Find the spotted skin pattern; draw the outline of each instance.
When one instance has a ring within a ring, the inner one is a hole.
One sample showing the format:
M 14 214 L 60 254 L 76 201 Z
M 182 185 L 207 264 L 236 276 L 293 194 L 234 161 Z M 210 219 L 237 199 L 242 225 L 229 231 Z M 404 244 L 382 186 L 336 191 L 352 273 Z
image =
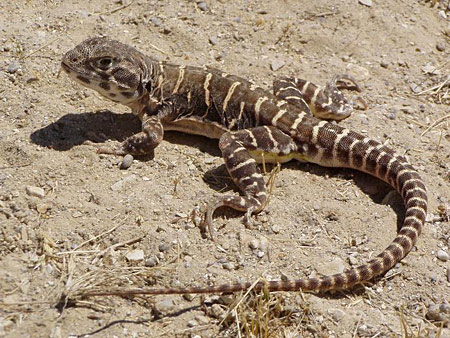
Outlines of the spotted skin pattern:
M 274 82 L 274 95 L 240 77 L 223 73 L 215 69 L 175 65 L 159 62 L 129 46 L 106 38 L 92 38 L 83 42 L 64 55 L 61 66 L 72 79 L 85 86 L 95 90 L 110 100 L 127 105 L 142 121 L 142 132 L 130 137 L 116 149 L 101 149 L 101 151 L 117 154 L 147 154 L 162 141 L 164 130 L 175 130 L 219 139 L 219 146 L 229 173 L 243 195 L 224 195 L 210 203 L 205 216 L 205 225 L 211 227 L 214 212 L 218 207 L 225 206 L 245 212 L 245 220 L 263 208 L 267 199 L 266 186 L 257 163 L 262 161 L 269 162 L 286 162 L 293 159 L 315 163 L 323 166 L 352 168 L 372 175 L 388 183 L 400 193 L 406 206 L 405 218 L 400 230 L 391 244 L 377 256 L 365 264 L 335 275 L 301 279 L 260 282 L 255 285 L 249 282 L 200 287 L 160 288 L 133 290 L 127 294 L 173 294 L 229 292 L 245 290 L 253 286 L 256 291 L 265 287 L 270 291 L 317 291 L 337 289 L 346 289 L 385 273 L 410 252 L 422 230 L 427 210 L 427 197 L 425 185 L 418 173 L 403 157 L 385 145 L 337 125 L 317 118 L 341 120 L 351 114 L 351 106 L 339 89 L 353 86 L 358 90 L 357 84 L 348 76 L 337 77 L 324 88 L 300 79 L 281 79 Z M 90 295 L 119 294 L 111 290 Z

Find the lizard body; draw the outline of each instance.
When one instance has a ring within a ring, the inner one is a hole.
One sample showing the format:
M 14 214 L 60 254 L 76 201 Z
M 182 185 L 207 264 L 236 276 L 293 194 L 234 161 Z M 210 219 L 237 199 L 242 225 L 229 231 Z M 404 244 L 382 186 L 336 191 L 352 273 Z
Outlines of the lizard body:
M 401 194 L 406 207 L 405 219 L 399 232 L 391 244 L 377 256 L 365 264 L 335 275 L 301 279 L 260 282 L 253 286 L 258 291 L 265 285 L 269 291 L 288 291 L 292 290 L 315 291 L 347 288 L 385 273 L 410 252 L 422 230 L 427 210 L 427 196 L 424 183 L 415 169 L 401 156 L 385 145 L 337 125 L 317 118 L 341 120 L 350 114 L 352 108 L 337 87 L 347 87 L 336 78 L 324 88 L 299 79 L 282 79 L 274 82 L 274 95 L 237 76 L 224 74 L 215 69 L 174 65 L 159 62 L 120 42 L 104 38 L 92 38 L 83 42 L 64 55 L 61 65 L 71 78 L 110 99 L 128 106 L 142 121 L 142 131 L 130 137 L 118 149 L 103 151 L 118 154 L 144 154 L 150 152 L 162 141 L 164 130 L 175 130 L 219 139 L 219 145 L 228 171 L 243 195 L 224 195 L 209 204 L 205 217 L 205 224 L 210 228 L 214 211 L 223 205 L 245 212 L 245 221 L 264 207 L 267 197 L 266 187 L 257 162 L 286 162 L 293 159 L 315 163 L 323 166 L 352 168 L 372 175 L 388 183 Z M 246 282 L 201 287 L 157 288 L 146 290 L 134 290 L 135 293 L 155 294 L 233 292 L 248 289 L 254 283 Z M 91 293 L 91 295 L 115 294 L 111 292 Z

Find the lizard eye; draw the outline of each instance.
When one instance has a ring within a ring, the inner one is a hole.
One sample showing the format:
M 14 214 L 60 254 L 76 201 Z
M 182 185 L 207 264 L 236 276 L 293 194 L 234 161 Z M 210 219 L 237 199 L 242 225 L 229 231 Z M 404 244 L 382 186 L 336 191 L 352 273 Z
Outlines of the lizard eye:
M 113 59 L 110 57 L 103 57 L 105 58 L 100 58 L 97 62 L 97 66 L 102 69 L 108 69 L 113 63 Z

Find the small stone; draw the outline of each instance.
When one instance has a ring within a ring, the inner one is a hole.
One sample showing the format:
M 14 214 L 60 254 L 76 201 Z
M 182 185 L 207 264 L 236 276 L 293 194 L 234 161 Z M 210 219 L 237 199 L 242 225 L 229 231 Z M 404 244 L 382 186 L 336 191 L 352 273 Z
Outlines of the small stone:
M 235 297 L 231 294 L 224 294 L 219 297 L 219 300 L 222 304 L 226 305 L 230 305 L 235 299 Z
M 222 267 L 226 270 L 227 270 L 231 271 L 235 269 L 235 265 L 231 262 L 226 262 L 222 264 Z
M 36 197 L 41 198 L 41 199 L 45 197 L 45 192 L 43 188 L 39 187 L 31 186 L 27 186 L 26 189 L 26 193 L 30 196 L 32 196 Z
M 195 315 L 195 319 L 200 325 L 204 325 L 209 324 L 209 318 L 203 315 L 197 315 L 196 317 Z
M 346 313 L 343 310 L 339 309 L 329 308 L 331 309 L 328 309 L 328 314 L 330 314 L 334 321 L 338 322 L 342 320 L 344 317 Z
M 140 249 L 136 249 L 136 250 L 131 251 L 126 254 L 126 256 L 125 256 L 128 261 L 140 261 L 144 259 L 144 251 Z
M 162 21 L 157 17 L 152 17 L 150 21 L 157 27 L 161 26 L 162 25 Z
M 207 10 L 207 4 L 205 2 L 201 1 L 202 2 L 198 2 L 197 5 L 197 6 L 200 10 L 205 11 Z
M 259 251 L 259 249 L 256 253 L 256 256 L 259 258 L 263 258 L 265 254 L 263 251 Z
M 20 65 L 19 64 L 15 62 L 11 62 L 7 67 L 6 71 L 11 74 L 13 74 L 17 72 L 20 68 Z
M 193 294 L 184 294 L 182 297 L 186 300 L 190 302 L 194 300 L 195 299 L 195 295 Z
M 371 0 L 359 0 L 359 3 L 369 7 L 373 7 L 371 6 L 373 5 Z
M 117 191 L 122 189 L 123 185 L 123 180 L 120 180 L 118 181 L 112 185 L 111 185 L 110 189 L 113 191 Z
M 73 219 L 74 218 L 78 218 L 82 217 L 83 213 L 82 215 L 82 212 L 78 211 L 74 211 L 72 214 Z
M 266 238 L 262 236 L 261 235 L 260 244 L 260 250 L 265 253 L 266 252 L 267 252 L 269 244 L 267 238 Z
M 426 314 L 426 318 L 432 321 L 434 321 L 442 323 L 444 327 L 448 325 L 450 322 L 450 316 L 448 312 L 442 311 L 442 309 L 446 311 L 445 307 L 441 309 L 441 308 L 443 304 L 442 303 L 440 307 L 438 304 L 431 304 L 428 309 L 428 310 Z
M 440 250 L 437 251 L 436 256 L 438 259 L 445 262 L 449 260 L 450 258 L 449 254 L 445 251 L 440 249 Z
M 438 73 L 438 71 L 436 67 L 429 63 L 427 63 L 423 68 L 422 66 L 422 71 L 427 74 L 437 75 Z
M 187 322 L 187 326 L 193 328 L 191 327 L 195 327 L 198 326 L 198 322 L 195 320 L 190 320 Z
M 174 304 L 173 300 L 169 298 L 166 298 L 160 301 L 155 304 L 155 308 L 160 312 L 165 313 L 171 311 L 174 307 L 175 304 Z
M 41 203 L 36 205 L 36 210 L 41 214 L 45 214 L 50 208 L 47 204 L 43 203 Z
M 278 234 L 280 231 L 280 226 L 277 224 L 275 224 L 271 226 L 272 231 L 276 234 Z
M 443 19 L 447 19 L 447 16 L 444 10 L 441 10 L 438 12 L 438 16 L 442 18 Z
M 214 36 L 210 36 L 209 38 L 209 42 L 213 45 L 217 45 L 218 42 L 216 37 Z
M 169 248 L 169 246 L 165 243 L 161 243 L 158 248 L 160 252 L 166 252 Z
M 134 159 L 132 155 L 130 154 L 126 154 L 128 155 L 125 155 L 120 165 L 120 169 L 128 169 L 131 165 Z
M 383 60 L 380 62 L 380 66 L 384 68 L 388 68 L 389 67 L 389 63 Z
M 345 269 L 345 263 L 342 259 L 338 258 L 337 258 L 332 261 L 319 266 L 318 265 L 317 271 L 320 273 L 324 275 L 330 275 L 338 273 L 342 273 Z
M 227 312 L 226 311 L 220 304 L 214 303 L 216 304 L 212 304 L 211 309 L 211 316 L 217 319 L 223 319 Z
M 148 258 L 145 262 L 145 266 L 150 267 L 154 267 L 159 264 L 159 259 L 155 256 Z
M 355 256 L 351 255 L 350 255 L 348 259 L 350 264 L 353 265 L 357 265 L 358 263 L 358 261 Z
M 422 88 L 418 85 L 414 83 L 411 83 L 409 86 L 412 91 L 412 92 L 417 93 L 421 92 L 422 90 Z
M 286 63 L 282 60 L 273 60 L 270 65 L 271 69 L 274 71 L 276 71 L 282 68 L 285 64 Z
M 445 45 L 442 43 L 440 42 L 436 44 L 436 48 L 437 50 L 443 52 L 441 51 L 445 51 Z
M 349 74 L 353 76 L 356 80 L 362 82 L 368 80 L 371 76 L 369 71 L 367 68 L 357 65 L 358 64 L 349 63 L 346 67 L 347 70 Z
M 450 267 L 448 267 L 447 270 L 447 280 L 450 284 Z
M 259 241 L 256 239 L 254 239 L 250 241 L 249 246 L 250 248 L 254 250 L 254 249 L 258 249 L 260 245 Z

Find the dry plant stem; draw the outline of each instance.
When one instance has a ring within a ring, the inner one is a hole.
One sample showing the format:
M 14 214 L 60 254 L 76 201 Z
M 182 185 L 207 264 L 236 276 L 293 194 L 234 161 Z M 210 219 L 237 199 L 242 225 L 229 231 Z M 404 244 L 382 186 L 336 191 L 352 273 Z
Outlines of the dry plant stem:
M 437 120 L 420 135 L 423 136 L 427 133 L 432 129 L 441 123 L 445 120 L 449 118 L 450 118 L 450 114 L 447 115 Z

